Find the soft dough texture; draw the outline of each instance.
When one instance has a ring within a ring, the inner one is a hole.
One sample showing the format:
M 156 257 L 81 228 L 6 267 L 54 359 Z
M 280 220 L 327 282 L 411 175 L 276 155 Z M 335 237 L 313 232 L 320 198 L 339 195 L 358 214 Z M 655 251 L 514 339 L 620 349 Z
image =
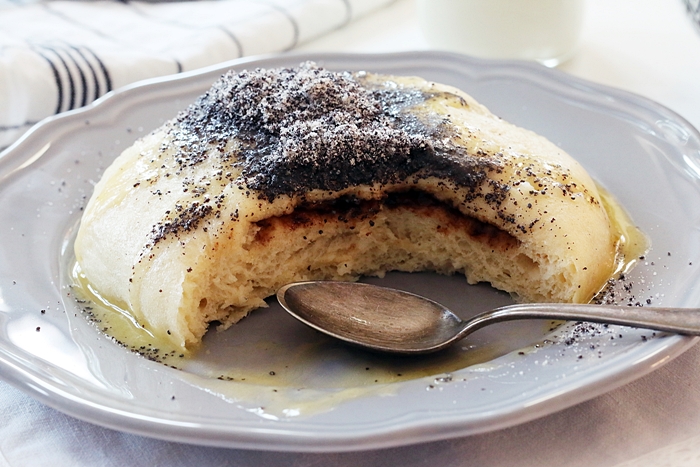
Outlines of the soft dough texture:
M 594 182 L 576 161 L 544 138 L 503 121 L 462 91 L 418 78 L 329 72 L 307 62 L 296 69 L 260 70 L 226 73 L 207 93 L 180 115 L 124 151 L 106 170 L 86 208 L 75 245 L 76 259 L 89 282 L 106 298 L 128 308 L 140 322 L 184 348 L 196 346 L 212 321 L 228 326 L 264 304 L 264 299 L 286 282 L 314 279 L 356 280 L 360 275 L 382 275 L 388 270 L 464 273 L 470 283 L 485 281 L 523 301 L 588 302 L 612 275 L 617 244 Z

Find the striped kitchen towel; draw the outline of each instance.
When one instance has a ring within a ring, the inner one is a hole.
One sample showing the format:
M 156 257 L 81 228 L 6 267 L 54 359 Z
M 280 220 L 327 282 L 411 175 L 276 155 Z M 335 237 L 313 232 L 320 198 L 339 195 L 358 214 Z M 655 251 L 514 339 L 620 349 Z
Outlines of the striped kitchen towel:
M 83 106 L 113 89 L 138 80 L 190 70 L 249 55 L 286 51 L 306 41 L 343 26 L 360 16 L 395 0 L 210 0 L 165 2 L 159 1 L 99 0 L 91 1 L 53 0 L 0 0 L 0 149 L 9 145 L 35 123 L 47 116 Z

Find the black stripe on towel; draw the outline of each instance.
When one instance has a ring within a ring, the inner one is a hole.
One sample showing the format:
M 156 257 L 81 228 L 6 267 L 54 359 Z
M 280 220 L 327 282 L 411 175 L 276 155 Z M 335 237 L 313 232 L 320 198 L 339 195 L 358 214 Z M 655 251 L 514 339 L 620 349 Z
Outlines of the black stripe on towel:
M 27 121 L 21 124 L 9 125 L 0 125 L 0 132 L 14 131 L 19 129 L 26 128 L 30 127 L 39 122 L 37 121 Z
M 47 61 L 52 71 L 56 83 L 57 91 L 57 104 L 55 112 L 56 114 L 60 113 L 63 105 L 63 83 L 60 74 L 56 65 L 50 56 L 45 53 L 46 51 L 42 48 L 34 48 L 35 52 Z
M 66 106 L 64 101 L 59 111 L 66 111 L 75 108 L 76 90 L 75 81 L 71 72 L 71 70 L 63 55 L 67 53 L 56 47 L 44 46 L 44 49 L 48 52 L 52 53 L 55 57 L 54 63 L 60 75 L 63 70 L 67 77 L 68 88 L 64 90 L 63 95 L 68 97 L 68 104 Z
M 100 88 L 99 81 L 94 68 L 87 58 L 77 46 L 69 45 L 71 56 L 74 60 L 80 71 L 81 78 L 81 82 L 83 86 L 83 92 L 80 106 L 83 106 L 100 96 L 99 92 Z M 89 85 L 86 74 L 92 78 Z M 88 97 L 90 89 L 92 86 L 92 92 L 90 97 Z
M 90 49 L 86 47 L 82 47 L 82 50 L 90 54 L 97 64 L 102 73 L 102 77 L 105 83 L 105 88 L 104 92 L 98 95 L 98 97 L 108 92 L 112 91 L 113 88 L 110 75 L 106 67 L 100 58 Z
M 84 106 L 87 102 L 88 86 L 87 79 L 83 70 L 82 61 L 78 59 L 75 55 L 73 48 L 69 46 L 70 47 L 61 48 L 62 55 L 66 57 L 67 68 L 72 77 L 75 72 L 77 72 L 76 80 L 80 85 L 74 87 L 73 94 L 77 97 L 80 93 L 81 97 L 76 100 L 80 103 L 72 102 L 71 109 Z
M 104 64 L 93 51 L 85 47 L 80 47 L 68 44 L 52 44 L 50 45 L 35 45 L 31 48 L 48 62 L 53 74 L 56 84 L 58 100 L 55 113 L 61 112 L 84 106 L 106 93 L 112 90 L 112 84 L 110 76 Z
M 284 49 L 284 51 L 288 51 L 292 49 L 297 45 L 299 38 L 300 34 L 299 30 L 299 26 L 295 18 L 287 10 L 280 6 L 270 2 L 262 2 L 283 14 L 290 22 L 292 26 L 293 30 L 293 39 L 291 45 Z
M 244 57 L 243 56 L 244 54 L 242 45 L 240 41 L 236 35 L 224 27 L 222 26 L 218 26 L 218 28 L 228 36 L 235 45 L 237 49 L 238 56 L 236 58 Z

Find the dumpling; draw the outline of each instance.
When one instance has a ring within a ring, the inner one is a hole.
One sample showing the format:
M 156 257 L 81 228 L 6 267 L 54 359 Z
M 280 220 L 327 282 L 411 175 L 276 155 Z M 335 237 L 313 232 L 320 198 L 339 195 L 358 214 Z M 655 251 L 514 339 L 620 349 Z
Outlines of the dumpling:
M 264 300 L 287 282 L 314 279 L 354 280 L 363 275 L 382 275 L 388 271 L 435 271 L 446 274 L 465 273 L 468 283 L 487 282 L 523 301 L 588 302 L 613 274 L 617 241 L 594 181 L 575 160 L 543 137 L 503 121 L 459 89 L 418 78 L 329 71 L 306 62 L 298 67 L 228 72 L 186 110 L 125 150 L 103 174 L 85 210 L 75 244 L 76 259 L 87 280 L 105 297 L 128 308 L 139 321 L 182 347 L 196 347 L 212 321 L 227 327 L 264 304 Z

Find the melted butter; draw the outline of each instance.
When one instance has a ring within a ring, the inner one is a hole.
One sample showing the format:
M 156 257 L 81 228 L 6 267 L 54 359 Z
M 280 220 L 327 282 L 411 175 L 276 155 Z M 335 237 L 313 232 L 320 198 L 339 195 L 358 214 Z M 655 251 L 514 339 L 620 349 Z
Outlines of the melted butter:
M 137 322 L 124 304 L 115 304 L 101 296 L 88 282 L 76 262 L 70 273 L 72 286 L 84 311 L 100 330 L 128 348 L 152 359 L 208 380 L 221 380 L 217 385 L 233 382 L 242 383 L 254 393 L 262 386 L 276 392 L 276 388 L 299 389 L 338 389 L 343 391 L 322 399 L 328 402 L 353 397 L 354 392 L 345 390 L 384 386 L 391 383 L 451 373 L 464 368 L 488 362 L 508 353 L 537 346 L 559 324 L 554 322 L 524 321 L 498 324 L 484 329 L 442 352 L 421 356 L 406 357 L 378 354 L 351 347 L 309 329 L 286 314 L 275 303 L 270 308 L 257 311 L 225 332 L 210 331 L 205 337 L 201 348 L 191 352 L 173 346 L 167 336 Z M 624 210 L 606 190 L 600 189 L 602 201 L 610 219 L 618 249 L 614 277 L 629 271 L 646 251 L 649 243 L 645 235 L 637 228 Z M 487 288 L 493 296 L 489 303 L 494 306 L 504 305 L 504 294 L 486 286 L 470 286 L 467 293 L 473 293 L 475 287 Z M 311 404 L 318 409 L 312 400 L 297 400 L 295 407 L 305 406 L 308 413 Z M 241 394 L 241 385 L 237 384 L 236 394 Z M 460 280 L 454 277 L 439 280 Z M 286 411 L 281 405 L 279 413 Z
M 442 352 L 420 356 L 396 356 L 374 353 L 346 345 L 314 331 L 302 332 L 304 342 L 300 343 L 295 338 L 287 339 L 280 334 L 274 342 L 260 332 L 260 340 L 253 338 L 234 352 L 228 352 L 226 343 L 236 339 L 231 336 L 211 334 L 206 337 L 203 347 L 192 360 L 194 365 L 185 364 L 183 368 L 189 372 L 196 365 L 200 374 L 204 370 L 209 377 L 263 386 L 297 388 L 358 388 L 410 380 L 452 372 L 474 365 L 487 362 L 518 348 L 536 342 L 547 331 L 545 322 L 533 323 L 524 334 L 517 326 L 501 326 L 498 338 L 494 338 L 494 334 L 482 336 L 471 341 L 467 340 Z M 273 315 L 284 311 L 274 310 L 260 310 L 269 316 L 254 316 L 262 321 L 282 317 Z M 257 355 L 263 358 L 240 358 L 242 355 Z M 257 324 L 250 326 L 257 331 Z
M 175 346 L 165 334 L 159 333 L 147 325 L 140 324 L 133 315 L 126 304 L 116 303 L 105 298 L 92 286 L 82 272 L 79 264 L 75 261 L 70 272 L 70 284 L 79 305 L 85 314 L 96 326 L 99 330 L 126 347 L 149 358 L 171 365 L 175 365 L 177 361 L 189 357 L 191 352 Z
M 648 237 L 635 225 L 629 215 L 624 209 L 607 190 L 597 185 L 603 206 L 607 213 L 611 223 L 613 235 L 616 239 L 617 254 L 615 264 L 615 268 L 612 277 L 617 277 L 630 271 L 644 254 L 648 251 L 650 244 Z
M 343 389 L 369 387 L 454 372 L 460 369 L 487 362 L 513 351 L 537 343 L 552 325 L 546 322 L 516 323 L 501 323 L 490 327 L 439 353 L 412 357 L 394 356 L 370 352 L 346 345 L 306 327 L 287 314 L 275 303 L 269 308 L 259 310 L 226 331 L 220 332 L 213 329 L 205 335 L 201 347 L 188 353 L 172 346 L 168 338 L 137 322 L 125 307 L 109 302 L 90 285 L 76 263 L 71 272 L 72 289 L 85 313 L 101 331 L 126 347 L 147 357 L 195 375 L 224 382 L 237 382 L 259 387 L 306 389 L 310 388 Z M 506 295 L 487 286 L 474 286 L 488 294 L 493 294 L 500 306 L 511 301 Z M 438 280 L 456 280 L 462 289 L 465 278 L 455 276 Z

